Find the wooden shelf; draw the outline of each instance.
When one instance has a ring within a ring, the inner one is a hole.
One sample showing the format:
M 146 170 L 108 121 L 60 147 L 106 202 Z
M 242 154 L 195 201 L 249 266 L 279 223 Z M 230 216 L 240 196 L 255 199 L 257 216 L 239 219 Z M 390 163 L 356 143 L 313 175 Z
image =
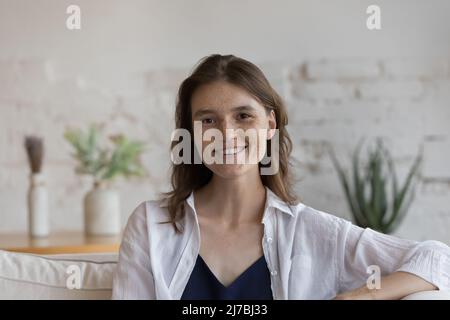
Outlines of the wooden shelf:
M 39 254 L 62 254 L 85 253 L 116 253 L 119 251 L 121 236 L 88 236 L 81 232 L 58 232 L 42 238 L 33 238 L 25 233 L 0 234 L 0 249 L 8 251 L 28 253 Z

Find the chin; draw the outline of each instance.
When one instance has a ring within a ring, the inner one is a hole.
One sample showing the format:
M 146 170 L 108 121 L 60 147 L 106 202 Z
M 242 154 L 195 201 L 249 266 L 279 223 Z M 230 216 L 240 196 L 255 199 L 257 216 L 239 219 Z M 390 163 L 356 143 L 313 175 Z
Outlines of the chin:
M 249 171 L 251 171 L 253 166 L 251 166 L 243 164 L 218 164 L 208 168 L 214 173 L 214 174 L 224 179 L 231 179 L 238 178 L 238 177 L 246 175 Z
M 246 163 L 237 163 L 238 161 L 236 156 L 231 156 L 229 159 L 223 158 L 223 164 L 214 163 L 216 164 L 205 165 L 216 175 L 224 179 L 234 179 L 243 176 L 256 169 L 259 173 L 259 161 L 256 161 L 257 157 L 254 149 L 248 150 L 247 146 L 246 148 L 247 150 L 245 155 Z M 224 163 L 228 160 L 231 163 Z M 248 160 L 252 158 L 253 160 Z M 247 162 L 252 161 L 252 163 Z

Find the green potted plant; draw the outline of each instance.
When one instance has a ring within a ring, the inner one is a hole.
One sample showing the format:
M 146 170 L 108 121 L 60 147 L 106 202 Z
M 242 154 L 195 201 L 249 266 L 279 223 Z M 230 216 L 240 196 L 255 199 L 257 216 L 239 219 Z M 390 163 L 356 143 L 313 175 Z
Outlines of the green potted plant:
M 130 140 L 123 135 L 109 136 L 109 145 L 105 144 L 107 140 L 101 137 L 101 131 L 99 127 L 92 124 L 86 132 L 79 129 L 70 129 L 66 130 L 64 137 L 72 146 L 74 150 L 73 156 L 77 161 L 76 173 L 90 175 L 93 179 L 93 187 L 86 195 L 84 199 L 84 212 L 85 230 L 88 235 L 114 235 L 120 233 L 121 229 L 120 208 L 120 199 L 119 194 L 116 189 L 112 187 L 112 182 L 120 176 L 127 178 L 133 176 L 142 176 L 146 173 L 140 161 L 140 156 L 145 149 L 145 145 L 139 141 Z
M 368 227 L 387 234 L 391 233 L 397 228 L 407 212 L 414 198 L 418 172 L 422 159 L 422 152 L 419 152 L 407 174 L 406 178 L 403 184 L 399 185 L 391 154 L 384 146 L 382 139 L 378 138 L 374 149 L 369 151 L 366 163 L 362 163 L 360 159 L 360 154 L 362 142 L 358 145 L 353 154 L 352 159 L 352 168 L 350 173 L 343 169 L 331 148 L 329 149 L 332 161 L 336 169 L 355 223 L 363 228 Z

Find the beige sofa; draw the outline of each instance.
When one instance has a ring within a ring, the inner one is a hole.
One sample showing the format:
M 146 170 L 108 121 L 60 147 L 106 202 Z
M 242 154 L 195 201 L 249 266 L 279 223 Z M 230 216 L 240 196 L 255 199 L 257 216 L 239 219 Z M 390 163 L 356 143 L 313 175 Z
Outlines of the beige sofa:
M 59 299 L 63 300 L 78 299 L 110 299 L 112 290 L 112 280 L 117 261 L 117 254 L 85 254 L 40 256 L 36 255 L 0 251 L 0 299 Z
M 59 299 L 63 300 L 74 299 L 111 299 L 111 294 L 113 276 L 117 261 L 117 254 L 86 254 L 41 256 L 3 251 L 0 250 L 0 299 Z M 438 291 L 429 291 L 413 294 L 403 299 L 429 299 L 450 299 L 450 294 Z

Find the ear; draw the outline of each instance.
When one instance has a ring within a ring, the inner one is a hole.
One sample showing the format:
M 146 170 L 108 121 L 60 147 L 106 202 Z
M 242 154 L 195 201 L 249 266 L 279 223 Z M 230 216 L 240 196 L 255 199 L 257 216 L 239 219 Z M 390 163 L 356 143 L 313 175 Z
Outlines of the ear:
M 269 122 L 269 126 L 267 136 L 267 140 L 268 140 L 272 139 L 276 132 L 277 125 L 276 120 L 276 116 L 274 110 L 272 110 L 274 109 L 270 110 L 270 113 L 268 117 Z

